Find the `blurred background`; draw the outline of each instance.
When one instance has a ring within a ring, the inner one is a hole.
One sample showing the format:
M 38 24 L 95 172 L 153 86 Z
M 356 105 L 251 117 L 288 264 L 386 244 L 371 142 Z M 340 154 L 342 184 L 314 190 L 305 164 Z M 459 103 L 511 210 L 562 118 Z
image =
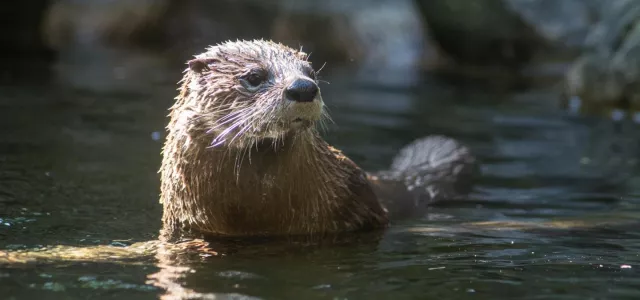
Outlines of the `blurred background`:
M 323 98 L 335 123 L 324 136 L 366 170 L 384 170 L 402 145 L 430 134 L 448 135 L 468 145 L 481 161 L 482 175 L 469 199 L 434 206 L 426 217 L 394 225 L 376 246 L 332 248 L 288 256 L 257 254 L 249 259 L 204 260 L 199 257 L 178 263 L 199 271 L 172 276 L 179 288 L 186 284 L 203 293 L 237 293 L 270 299 L 371 299 L 462 298 L 483 295 L 492 300 L 508 295 L 522 299 L 601 298 L 638 299 L 640 188 L 640 0 L 101 0 L 3 1 L 0 8 L 0 251 L 41 250 L 56 244 L 82 247 L 111 245 L 119 247 L 157 238 L 161 213 L 157 172 L 167 119 L 186 61 L 209 46 L 225 40 L 264 38 L 305 50 L 320 73 Z M 33 268 L 0 268 L 0 293 L 20 299 L 53 299 L 51 295 L 87 295 L 155 298 L 158 292 L 146 281 L 158 267 L 155 261 L 140 258 L 133 263 L 88 261 L 81 264 L 66 263 L 68 256 L 41 252 L 54 263 Z
M 566 84 L 557 87 L 564 92 L 594 101 L 635 103 L 635 83 L 638 75 L 637 40 L 639 2 L 631 0 L 476 0 L 355 0 L 351 1 L 275 0 L 266 1 L 248 0 L 144 0 L 136 1 L 114 0 L 36 0 L 3 4 L 1 15 L 3 22 L 0 35 L 4 50 L 0 77 L 6 81 L 26 77 L 47 77 L 77 88 L 114 90 L 131 88 L 130 84 L 151 83 L 179 77 L 175 69 L 207 46 L 226 40 L 261 38 L 272 39 L 311 53 L 315 67 L 348 68 L 360 74 L 363 80 L 385 85 L 412 85 L 425 72 L 451 79 L 473 82 L 500 89 L 518 88 L 552 77 L 555 84 L 567 74 Z M 606 88 L 594 89 L 592 83 L 596 80 Z

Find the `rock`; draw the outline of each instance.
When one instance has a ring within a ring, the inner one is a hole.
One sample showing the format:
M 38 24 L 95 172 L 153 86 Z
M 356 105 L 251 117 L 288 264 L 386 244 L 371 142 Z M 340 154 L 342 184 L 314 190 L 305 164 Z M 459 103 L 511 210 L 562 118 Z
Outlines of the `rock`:
M 325 61 L 330 61 L 334 63 L 349 63 L 355 58 L 360 57 L 366 49 L 362 48 L 353 35 L 353 32 L 344 29 L 349 27 L 349 21 L 347 16 L 342 14 L 326 14 L 314 12 L 293 12 L 282 9 L 271 26 L 271 36 L 274 40 L 293 47 L 300 48 L 304 51 L 311 54 L 311 60 L 316 63 L 316 67 L 322 67 Z
M 59 0 L 48 12 L 45 34 L 46 39 L 60 54 L 54 66 L 55 79 L 68 88 L 108 92 L 145 90 L 150 86 L 175 82 L 180 78 L 171 78 L 173 70 L 183 68 L 185 60 L 208 46 L 227 39 L 264 37 L 269 35 L 269 26 L 263 26 L 273 22 L 273 14 L 268 7 L 239 1 L 219 1 L 187 0 L 183 1 L 157 0 L 132 1 L 118 0 L 95 0 L 91 1 L 69 0 Z
M 601 1 L 595 0 L 357 0 L 350 1 L 330 0 L 320 2 L 309 0 L 294 1 L 222 0 L 217 1 L 195 0 L 143 0 L 139 1 L 109 0 L 58 0 L 52 4 L 45 18 L 44 37 L 48 44 L 61 53 L 62 64 L 80 51 L 86 54 L 84 62 L 101 60 L 101 56 L 116 47 L 123 53 L 153 48 L 161 57 L 179 64 L 205 47 L 229 39 L 271 38 L 313 54 L 311 58 L 317 68 L 330 61 L 329 67 L 344 66 L 358 70 L 358 77 L 373 84 L 398 85 L 413 85 L 417 83 L 423 70 L 437 69 L 467 78 L 493 81 L 501 86 L 521 83 L 521 78 L 536 73 L 526 69 L 546 58 L 571 49 L 600 49 L 595 57 L 606 56 L 609 64 L 582 61 L 571 69 L 568 89 L 577 94 L 589 87 L 588 80 L 602 76 L 582 75 L 583 70 L 620 69 L 613 77 L 634 78 L 636 72 L 628 62 L 635 48 L 633 42 L 618 38 L 626 35 L 637 7 L 634 0 Z M 118 63 L 118 74 L 126 74 L 128 63 Z M 615 90 L 617 79 L 607 79 Z M 594 21 L 601 19 L 605 20 L 593 28 Z M 108 69 L 112 61 L 101 64 Z M 615 54 L 608 49 L 621 48 Z M 91 60 L 92 50 L 96 54 Z
M 575 97 L 583 102 L 584 106 L 603 106 L 640 109 L 640 46 L 640 1 L 624 0 L 611 1 L 611 6 L 602 13 L 602 20 L 591 30 L 584 44 L 589 47 L 587 51 L 574 61 L 565 76 L 565 94 L 568 98 Z
M 223 0 L 217 1 L 195 0 L 146 0 L 133 2 L 121 0 L 59 0 L 52 5 L 47 14 L 44 36 L 46 41 L 61 54 L 56 67 L 58 78 L 74 86 L 105 90 L 122 88 L 129 89 L 130 78 L 145 73 L 133 70 L 145 64 L 145 57 L 158 57 L 160 66 L 162 58 L 180 65 L 189 57 L 208 46 L 227 40 L 264 38 L 273 39 L 293 47 L 303 47 L 304 51 L 312 54 L 311 59 L 318 69 L 327 61 L 330 67 L 341 65 L 360 69 L 361 77 L 378 83 L 411 84 L 418 78 L 423 41 L 419 16 L 412 5 L 412 0 L 356 0 L 348 2 L 333 0 L 320 3 L 309 0 L 295 1 L 280 0 L 267 3 L 254 0 Z M 73 74 L 91 74 L 91 76 L 77 76 Z M 125 57 L 128 52 L 135 58 Z
M 144 40 L 157 36 L 169 4 L 169 0 L 148 0 L 132 1 L 118 0 L 114 1 L 104 0 L 83 1 L 79 0 L 60 0 L 53 3 L 46 13 L 43 30 L 44 38 L 50 47 L 59 50 L 79 44 L 85 44 L 103 43 L 115 45 L 122 44 L 139 44 Z
M 594 22 L 594 15 L 603 8 L 599 6 L 603 1 L 591 0 L 505 0 L 505 4 L 525 22 L 529 26 L 535 30 L 536 34 L 546 43 L 557 48 L 583 48 L 585 38 Z M 616 2 L 614 1 L 604 1 L 606 2 Z
M 357 75 L 360 81 L 377 84 L 386 84 L 395 86 L 414 84 L 419 77 L 417 73 L 421 70 L 421 64 L 425 42 L 420 16 L 411 0 L 354 0 L 350 1 L 330 0 L 320 2 L 312 0 L 292 1 L 277 1 L 280 12 L 274 27 L 273 37 L 292 46 L 303 45 L 305 49 L 313 54 L 311 58 L 318 66 L 330 61 L 333 65 L 340 64 L 355 68 L 359 71 Z
M 424 18 L 424 22 L 431 37 L 437 42 L 441 49 L 458 63 L 465 65 L 503 65 L 508 67 L 517 68 L 529 62 L 541 45 L 543 40 L 530 24 L 526 23 L 520 15 L 515 12 L 502 0 L 478 0 L 474 1 L 460 0 L 415 0 L 417 5 Z
M 582 56 L 574 62 L 566 73 L 565 80 L 565 90 L 567 95 L 576 96 L 588 103 L 610 103 L 616 101 L 621 98 L 623 86 L 620 74 L 613 72 L 609 64 L 609 56 L 601 53 L 590 53 Z

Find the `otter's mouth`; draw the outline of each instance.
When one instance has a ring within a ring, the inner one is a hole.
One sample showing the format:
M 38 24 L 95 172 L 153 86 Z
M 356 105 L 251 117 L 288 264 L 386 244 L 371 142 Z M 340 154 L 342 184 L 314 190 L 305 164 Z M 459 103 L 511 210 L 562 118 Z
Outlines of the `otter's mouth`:
M 290 121 L 289 126 L 290 128 L 295 129 L 305 129 L 311 127 L 311 125 L 314 123 L 311 120 L 299 117 L 297 117 Z

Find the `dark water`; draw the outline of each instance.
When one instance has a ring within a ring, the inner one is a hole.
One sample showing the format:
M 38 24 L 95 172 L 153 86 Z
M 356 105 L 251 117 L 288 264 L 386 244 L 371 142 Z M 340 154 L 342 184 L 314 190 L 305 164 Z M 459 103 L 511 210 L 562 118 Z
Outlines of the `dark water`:
M 571 116 L 559 109 L 554 91 L 542 89 L 523 92 L 498 94 L 452 85 L 426 78 L 415 88 L 394 88 L 355 84 L 346 76 L 334 75 L 322 91 L 336 124 L 326 137 L 368 170 L 384 169 L 400 146 L 427 134 L 446 134 L 466 142 L 483 161 L 483 177 L 469 200 L 439 205 L 423 218 L 393 225 L 377 239 L 366 235 L 350 238 L 351 243 L 337 245 L 301 246 L 258 245 L 236 255 L 180 258 L 145 256 L 127 260 L 76 260 L 54 259 L 38 263 L 0 263 L 0 299 L 150 299 L 185 296 L 207 299 L 638 299 L 640 295 L 640 126 L 629 122 L 613 122 L 605 118 Z M 107 93 L 68 90 L 54 84 L 13 83 L 0 88 L 0 250 L 30 249 L 66 245 L 79 249 L 97 245 L 123 245 L 155 239 L 159 228 L 158 169 L 165 116 L 176 91 L 173 82 L 147 83 L 135 93 L 126 90 Z

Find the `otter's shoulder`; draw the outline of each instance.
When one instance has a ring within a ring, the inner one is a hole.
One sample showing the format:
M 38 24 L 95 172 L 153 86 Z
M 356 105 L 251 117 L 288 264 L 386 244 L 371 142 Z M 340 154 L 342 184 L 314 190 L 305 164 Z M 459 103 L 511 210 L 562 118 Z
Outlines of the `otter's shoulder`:
M 335 158 L 342 167 L 342 169 L 349 171 L 352 177 L 358 177 L 358 180 L 363 180 L 368 182 L 367 179 L 366 172 L 340 150 L 332 146 L 327 145 L 327 149 L 330 155 Z
M 337 159 L 340 161 L 347 161 L 354 164 L 355 165 L 348 157 L 344 155 L 342 151 L 330 145 L 327 145 L 327 148 L 329 152 L 330 153 Z
M 327 149 L 330 155 L 334 157 L 342 168 L 346 173 L 346 179 L 345 183 L 349 193 L 349 201 L 343 202 L 351 206 L 347 210 L 360 211 L 362 228 L 377 228 L 386 226 L 388 222 L 387 212 L 382 206 L 365 171 L 361 168 L 340 150 L 327 144 Z M 361 216 L 367 216 L 364 218 Z

